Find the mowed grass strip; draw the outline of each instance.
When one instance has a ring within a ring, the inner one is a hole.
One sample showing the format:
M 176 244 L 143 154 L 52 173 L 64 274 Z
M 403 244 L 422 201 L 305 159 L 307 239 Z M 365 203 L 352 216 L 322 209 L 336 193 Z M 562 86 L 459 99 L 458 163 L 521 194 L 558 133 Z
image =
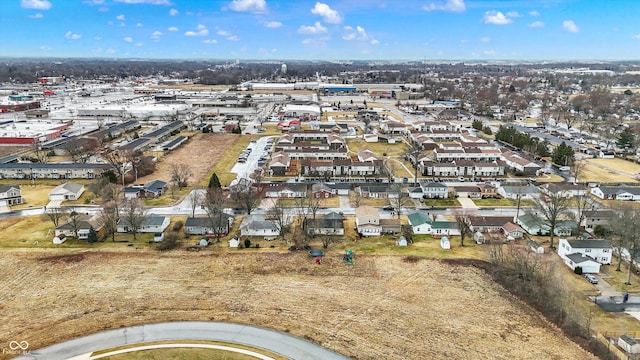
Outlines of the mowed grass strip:
M 236 174 L 231 172 L 231 170 L 236 163 L 239 155 L 243 149 L 249 145 L 251 140 L 255 140 L 261 136 L 255 135 L 250 136 L 246 135 L 238 135 L 238 139 L 232 144 L 232 146 L 226 149 L 220 149 L 220 151 L 224 151 L 224 153 L 217 163 L 213 166 L 207 175 L 201 181 L 200 185 L 204 187 L 208 186 L 209 180 L 213 173 L 216 173 L 222 186 L 229 186 L 232 181 L 236 178 Z M 197 157 L 196 153 L 193 157 Z

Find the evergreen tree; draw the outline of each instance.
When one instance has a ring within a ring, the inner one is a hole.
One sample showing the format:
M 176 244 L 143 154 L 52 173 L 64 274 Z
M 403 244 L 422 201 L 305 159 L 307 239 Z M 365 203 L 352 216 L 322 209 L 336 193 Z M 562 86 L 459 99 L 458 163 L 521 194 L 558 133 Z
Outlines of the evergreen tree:
M 88 237 L 87 239 L 88 243 L 92 244 L 93 243 L 98 242 L 98 237 L 96 232 L 94 228 L 92 226 L 89 231 Z
M 218 177 L 216 173 L 213 173 L 210 179 L 208 186 L 208 188 L 221 188 L 221 185 Z
M 556 164 L 562 166 L 572 166 L 574 159 L 574 152 L 572 148 L 563 141 L 554 151 L 552 155 L 552 161 Z

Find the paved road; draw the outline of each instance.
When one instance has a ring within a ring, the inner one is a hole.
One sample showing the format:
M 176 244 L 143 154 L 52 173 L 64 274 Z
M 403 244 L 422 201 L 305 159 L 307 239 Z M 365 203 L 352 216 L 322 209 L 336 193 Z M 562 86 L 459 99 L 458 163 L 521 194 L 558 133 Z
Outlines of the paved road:
M 145 342 L 168 340 L 205 340 L 226 342 L 246 345 L 266 350 L 293 359 L 320 360 L 343 360 L 347 358 L 318 345 L 288 334 L 264 328 L 239 324 L 215 322 L 172 322 L 130 327 L 107 331 L 71 340 L 45 348 L 32 351 L 17 358 L 21 360 L 65 360 L 103 349 L 124 345 Z

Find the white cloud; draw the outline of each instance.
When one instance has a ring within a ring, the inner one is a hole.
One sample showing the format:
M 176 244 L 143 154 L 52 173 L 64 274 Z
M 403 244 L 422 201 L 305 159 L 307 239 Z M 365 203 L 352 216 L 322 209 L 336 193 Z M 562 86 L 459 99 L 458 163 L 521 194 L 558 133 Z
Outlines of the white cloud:
M 483 52 L 485 56 L 486 55 L 492 56 L 496 55 L 496 52 L 494 50 L 487 50 Z
M 52 48 L 48 46 L 43 45 L 39 47 L 40 50 L 47 51 L 51 50 Z
M 107 54 L 113 54 L 117 51 L 111 48 L 108 49 L 104 52 Z
M 156 42 L 160 41 L 161 37 L 163 34 L 162 32 L 155 30 L 151 35 L 151 39 L 155 42 Z
M 313 26 L 302 26 L 298 29 L 298 33 L 303 34 L 317 34 L 326 33 L 327 29 L 320 24 L 320 22 L 316 22 Z
M 232 35 L 226 38 L 228 39 L 226 40 L 231 41 L 238 41 L 240 40 L 238 36 L 234 35 Z
M 535 17 L 540 16 L 540 13 L 538 11 L 534 10 L 532 11 L 530 11 L 529 14 L 530 16 L 534 16 Z
M 282 26 L 282 23 L 277 21 L 272 21 L 264 24 L 265 27 L 270 28 L 278 28 Z
M 179 31 L 179 28 L 174 26 L 172 26 L 167 29 L 167 30 L 171 32 L 175 32 Z
M 141 28 L 139 27 L 143 27 L 143 24 L 139 22 L 136 24 L 136 27 Z
M 463 12 L 466 10 L 466 6 L 463 0 L 446 0 L 445 2 L 435 3 L 431 3 L 423 6 L 423 10 L 428 11 L 434 11 L 436 10 L 454 12 Z
M 209 35 L 209 31 L 206 27 L 205 25 L 199 24 L 197 27 L 197 31 L 188 31 L 183 34 L 186 36 L 191 36 L 189 37 L 200 36 L 205 36 Z
M 333 24 L 338 24 L 342 22 L 342 17 L 337 11 L 330 8 L 329 5 L 320 2 L 316 2 L 315 6 L 311 10 L 312 14 L 320 16 L 325 22 Z
M 102 37 L 97 37 L 99 36 L 95 37 L 94 38 L 95 41 L 99 41 L 102 40 Z
M 108 12 L 109 10 L 109 8 L 107 7 L 102 7 L 98 8 L 98 11 L 101 12 Z
M 130 43 L 133 42 L 133 38 L 129 37 L 125 37 L 124 39 L 123 37 L 123 41 L 128 42 L 126 43 Z
M 312 45 L 318 47 L 322 47 L 326 46 L 326 42 L 331 39 L 328 37 L 319 37 L 315 38 L 308 38 L 304 39 L 301 43 L 304 45 Z
M 573 20 L 566 20 L 564 21 L 563 22 L 563 29 L 569 32 L 574 33 L 580 32 L 578 27 L 574 22 Z
M 227 31 L 223 30 L 218 30 L 216 33 L 217 35 L 225 37 L 230 35 L 231 34 Z
M 359 41 L 367 41 L 373 44 L 373 43 L 377 44 L 379 42 L 367 34 L 365 29 L 357 25 L 355 29 L 350 26 L 345 26 L 344 29 L 349 33 L 343 35 L 342 39 L 348 41 L 356 40 Z
M 234 0 L 229 4 L 229 8 L 234 11 L 241 12 L 262 13 L 266 11 L 267 5 L 265 0 Z
M 203 43 L 208 44 L 216 44 L 217 42 L 217 40 L 215 39 L 207 39 L 203 40 Z
M 640 34 L 638 34 L 633 37 L 633 38 L 637 40 L 640 40 Z
M 139 47 L 143 46 L 143 43 L 139 42 L 138 42 L 133 46 Z
M 224 30 L 218 30 L 216 33 L 217 35 L 225 37 L 227 40 L 232 41 L 239 41 L 239 37 L 235 35 L 234 35 L 228 31 Z
M 42 13 L 35 13 L 37 14 L 29 15 L 28 16 L 29 18 L 36 19 L 40 19 L 44 17 Z
M 506 17 L 502 12 L 493 10 L 485 12 L 483 20 L 484 23 L 487 24 L 502 25 L 509 24 L 513 21 L 512 20 Z
M 483 37 L 479 40 L 484 43 L 488 43 L 492 40 L 491 39 L 490 37 L 485 37 L 487 36 Z
M 65 38 L 72 40 L 77 40 L 81 38 L 82 36 L 81 34 L 77 34 L 72 32 L 73 31 L 69 31 L 65 34 Z
M 21 0 L 20 6 L 23 8 L 42 10 L 49 10 L 52 6 L 49 0 Z
M 371 45 L 378 45 L 379 43 L 379 41 L 375 39 L 372 39 L 370 42 Z
M 116 15 L 116 19 L 120 21 L 124 21 L 125 19 L 125 15 L 121 14 L 117 16 Z
M 515 17 L 520 17 L 521 15 L 516 11 L 509 11 L 511 12 L 507 12 L 506 15 L 508 17 L 514 18 Z
M 170 17 L 171 16 L 177 16 L 179 13 L 180 12 L 176 9 L 173 8 L 169 10 Z
M 171 5 L 170 1 L 168 0 L 115 0 L 115 2 L 118 2 L 130 4 L 141 4 L 160 5 Z
M 544 27 L 545 24 L 541 21 L 535 21 L 527 25 L 531 28 L 540 28 Z

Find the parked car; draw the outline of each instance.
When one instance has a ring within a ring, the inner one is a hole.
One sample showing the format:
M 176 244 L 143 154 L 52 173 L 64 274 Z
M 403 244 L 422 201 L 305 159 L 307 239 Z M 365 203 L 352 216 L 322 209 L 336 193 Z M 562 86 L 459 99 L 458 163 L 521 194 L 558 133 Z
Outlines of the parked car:
M 393 211 L 394 209 L 394 207 L 390 205 L 386 205 L 388 206 L 384 206 L 383 209 L 383 210 L 388 211 Z
M 598 280 L 594 275 L 590 274 L 584 274 L 585 278 L 592 284 L 598 284 Z

